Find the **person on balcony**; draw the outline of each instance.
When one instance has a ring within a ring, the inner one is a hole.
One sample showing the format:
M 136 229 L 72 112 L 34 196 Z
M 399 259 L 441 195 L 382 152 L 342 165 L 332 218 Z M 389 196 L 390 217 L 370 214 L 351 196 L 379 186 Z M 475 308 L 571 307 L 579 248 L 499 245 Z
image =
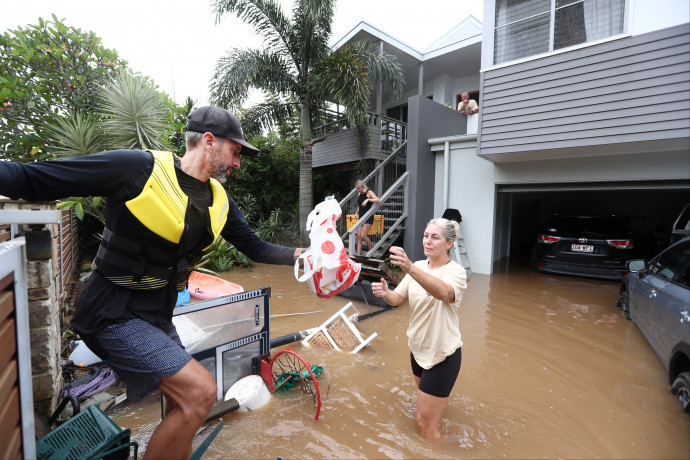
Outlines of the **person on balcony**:
M 478 113 L 478 106 L 475 100 L 469 98 L 469 95 L 466 91 L 461 94 L 461 100 L 458 104 L 457 111 L 466 115 L 472 115 Z
M 355 187 L 358 193 L 357 199 L 358 209 L 355 214 L 355 216 L 358 220 L 360 216 L 364 216 L 371 208 L 374 203 L 379 203 L 380 200 L 373 191 L 370 190 L 362 180 L 357 180 L 355 183 Z M 359 228 L 357 234 L 357 254 L 362 254 L 362 242 L 366 243 L 369 251 L 373 248 L 372 243 L 368 236 L 368 233 L 374 221 L 374 215 L 372 214 Z
M 127 385 L 128 394 L 141 398 L 157 388 L 167 397 L 166 416 L 148 441 L 145 458 L 188 458 L 192 452 L 192 439 L 209 414 L 217 393 L 214 377 L 185 351 L 171 318 L 179 291 L 184 289 L 193 267 L 221 236 L 254 261 L 292 266 L 302 250 L 271 244 L 259 238 L 252 230 L 235 202 L 222 186 L 232 171 L 240 167 L 240 154 L 255 155 L 259 150 L 246 142 L 238 119 L 225 109 L 208 106 L 199 108 L 190 114 L 186 128 L 186 153 L 181 159 L 169 152 L 134 150 L 117 150 L 61 160 L 30 163 L 0 162 L 0 194 L 35 201 L 53 200 L 68 196 L 103 196 L 107 198 L 103 238 L 93 264 L 93 271 L 80 296 L 71 324 L 89 348 L 108 364 Z
M 467 274 L 464 268 L 451 259 L 450 250 L 460 234 L 458 222 L 442 218 L 429 220 L 424 233 L 423 243 L 426 260 L 412 263 L 402 248 L 394 246 L 390 248 L 391 263 L 402 268 L 407 274 L 394 291 L 389 290 L 385 280 L 372 284 L 372 292 L 392 306 L 399 306 L 405 299 L 409 299 L 410 317 L 407 332 L 412 371 L 418 389 L 416 419 L 417 425 L 422 435 L 431 439 L 441 439 L 439 426 L 441 417 L 460 370 L 462 345 L 458 314 L 463 292 L 467 287 Z

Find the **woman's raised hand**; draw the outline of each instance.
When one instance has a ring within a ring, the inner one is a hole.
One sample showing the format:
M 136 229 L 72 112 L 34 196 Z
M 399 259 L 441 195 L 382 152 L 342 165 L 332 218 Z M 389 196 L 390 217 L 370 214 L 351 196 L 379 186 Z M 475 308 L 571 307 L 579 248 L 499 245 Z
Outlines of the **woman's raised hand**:
M 407 256 L 403 248 L 396 246 L 392 246 L 389 250 L 390 253 L 391 263 L 400 267 L 404 272 L 409 273 L 412 269 L 413 264 Z
M 388 287 L 387 283 L 384 278 L 381 278 L 381 282 L 378 282 L 372 283 L 372 291 L 376 297 L 384 298 L 388 291 Z

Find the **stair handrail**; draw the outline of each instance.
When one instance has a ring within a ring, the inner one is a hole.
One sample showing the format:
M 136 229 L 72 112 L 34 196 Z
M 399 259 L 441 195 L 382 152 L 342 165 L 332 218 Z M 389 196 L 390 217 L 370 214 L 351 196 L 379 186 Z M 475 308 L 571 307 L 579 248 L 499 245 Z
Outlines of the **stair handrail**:
M 382 196 L 379 203 L 375 203 L 346 233 L 349 237 L 348 252 L 349 256 L 353 256 L 355 250 L 357 230 L 366 223 L 367 219 L 375 214 L 375 213 L 400 187 L 404 185 L 403 202 L 403 211 L 401 215 L 396 221 L 384 234 L 378 242 L 367 253 L 367 255 L 375 253 L 404 220 L 408 214 L 408 181 L 409 173 L 407 170 Z
M 363 183 L 368 183 L 374 176 L 390 162 L 399 155 L 400 151 L 407 145 L 407 140 L 405 140 L 379 165 L 370 173 L 363 179 Z M 339 202 L 341 209 L 357 192 L 356 188 L 352 187 L 354 188 L 341 200 Z

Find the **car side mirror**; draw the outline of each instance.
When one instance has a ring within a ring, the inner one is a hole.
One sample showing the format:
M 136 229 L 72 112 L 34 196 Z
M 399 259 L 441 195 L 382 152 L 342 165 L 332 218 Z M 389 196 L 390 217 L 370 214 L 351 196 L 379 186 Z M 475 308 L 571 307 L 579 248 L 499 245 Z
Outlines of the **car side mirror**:
M 626 263 L 626 267 L 629 272 L 636 273 L 642 273 L 646 272 L 647 265 L 647 261 L 643 259 L 638 259 L 636 260 L 631 260 Z

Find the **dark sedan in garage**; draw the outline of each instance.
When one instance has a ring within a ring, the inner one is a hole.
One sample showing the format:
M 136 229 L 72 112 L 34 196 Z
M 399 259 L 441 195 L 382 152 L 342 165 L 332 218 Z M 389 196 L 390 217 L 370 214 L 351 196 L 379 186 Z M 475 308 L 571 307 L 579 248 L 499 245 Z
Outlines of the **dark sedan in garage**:
M 628 262 L 628 274 L 622 283 L 618 305 L 638 327 L 668 372 L 672 391 L 678 398 L 686 412 L 690 412 L 690 237 L 681 240 L 667 248 L 649 262 L 645 260 L 632 260 Z
M 626 219 L 613 215 L 596 215 L 565 213 L 556 213 L 550 219 L 547 224 L 538 234 L 532 250 L 531 264 L 534 269 L 544 272 L 613 280 L 620 280 L 625 272 L 625 262 L 634 257 L 634 240 L 627 230 Z

